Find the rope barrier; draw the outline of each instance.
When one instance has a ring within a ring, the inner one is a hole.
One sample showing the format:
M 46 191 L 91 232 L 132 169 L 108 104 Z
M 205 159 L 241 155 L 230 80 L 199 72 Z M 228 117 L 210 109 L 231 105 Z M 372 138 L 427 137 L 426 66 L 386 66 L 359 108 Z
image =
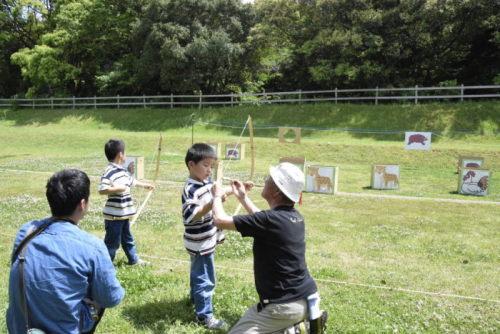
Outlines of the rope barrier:
M 297 126 L 304 130 L 324 131 L 339 132 L 365 133 L 370 134 L 403 134 L 409 130 L 391 130 L 371 129 L 349 128 L 333 128 L 321 127 L 301 126 Z M 197 121 L 195 124 L 214 126 L 226 128 L 241 128 L 238 126 L 234 123 L 218 123 L 201 121 Z M 455 130 L 446 132 L 446 134 L 472 134 L 481 135 L 481 133 L 477 131 L 459 130 Z M 278 129 L 284 126 L 272 125 L 263 125 L 255 126 L 254 124 L 254 129 Z M 442 131 L 421 131 L 426 132 L 430 132 L 436 136 L 444 136 Z M 496 131 L 494 135 L 499 135 L 500 131 Z M 286 127 L 296 127 L 291 125 L 290 125 Z
M 360 283 L 350 282 L 328 279 L 315 278 L 315 281 L 330 284 L 353 286 L 366 288 L 400 292 L 415 294 L 420 294 L 439 297 L 454 298 L 458 299 L 488 302 L 500 304 L 500 300 L 490 299 L 473 296 L 469 296 L 439 292 L 435 292 L 422 290 L 409 289 L 405 288 L 375 285 Z M 145 258 L 150 259 L 180 263 L 190 264 L 191 262 L 187 260 L 173 258 L 153 256 L 142 254 L 141 256 Z M 231 267 L 220 265 L 216 265 L 216 268 L 226 270 L 230 273 L 233 271 L 249 273 L 253 273 L 253 270 L 243 268 Z M 10 239 L 14 239 L 14 235 L 10 235 L 0 232 L 0 236 Z
M 374 289 L 393 291 L 414 294 L 420 294 L 439 297 L 444 297 L 485 302 L 488 302 L 500 304 L 500 300 L 490 299 L 472 296 L 466 296 L 462 295 L 438 292 L 434 292 L 422 290 L 409 289 L 397 287 L 383 286 L 367 284 L 326 279 L 315 278 L 315 281 L 330 284 L 353 286 Z M 189 264 L 191 261 L 172 258 L 161 257 L 145 255 L 142 255 L 142 257 L 164 261 L 166 261 Z M 227 270 L 229 274 L 234 271 L 249 273 L 253 273 L 253 270 L 241 268 L 224 266 L 222 265 L 216 265 L 216 268 Z

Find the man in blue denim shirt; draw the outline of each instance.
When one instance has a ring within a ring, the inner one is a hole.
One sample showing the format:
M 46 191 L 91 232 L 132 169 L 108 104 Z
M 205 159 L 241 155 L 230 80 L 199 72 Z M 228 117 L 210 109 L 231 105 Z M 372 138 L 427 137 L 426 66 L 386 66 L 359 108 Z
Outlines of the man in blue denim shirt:
M 33 238 L 26 246 L 24 268 L 24 289 L 20 289 L 20 277 L 19 256 L 15 257 L 11 268 L 9 284 L 9 307 L 7 313 L 7 324 L 9 333 L 27 333 L 26 317 L 29 317 L 30 327 L 40 329 L 48 333 L 83 333 L 91 331 L 95 323 L 92 317 L 91 307 L 104 308 L 112 307 L 120 303 L 124 296 L 124 291 L 118 281 L 106 247 L 101 240 L 81 230 L 77 225 L 87 211 L 90 185 L 90 181 L 86 174 L 78 170 L 64 170 L 53 175 L 47 183 L 46 195 L 50 206 L 52 218 L 31 222 L 24 225 L 17 234 L 14 246 L 14 252 L 26 236 L 50 219 L 52 223 L 39 235 Z M 25 293 L 28 312 L 25 314 L 22 305 L 22 293 Z

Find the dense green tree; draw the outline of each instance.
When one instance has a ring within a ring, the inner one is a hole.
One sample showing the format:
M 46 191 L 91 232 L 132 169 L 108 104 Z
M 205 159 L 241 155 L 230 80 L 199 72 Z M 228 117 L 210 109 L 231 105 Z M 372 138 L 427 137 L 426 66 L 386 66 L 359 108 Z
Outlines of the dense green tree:
M 56 94 L 90 95 L 96 93 L 98 77 L 104 75 L 118 66 L 115 62 L 129 49 L 130 26 L 135 17 L 133 10 L 139 8 L 136 1 L 104 0 L 59 0 L 57 4 L 53 21 L 54 29 L 42 35 L 34 47 L 21 49 L 12 56 L 12 61 L 22 68 L 23 77 L 30 82 L 29 95 Z
M 464 1 L 460 0 L 335 0 L 297 1 L 261 0 L 256 3 L 260 20 L 252 38 L 258 39 L 262 56 L 261 69 L 265 74 L 269 59 L 274 60 L 273 68 L 274 74 L 268 82 L 268 86 L 279 89 L 289 88 L 375 87 L 380 86 L 433 85 L 452 80 L 467 83 L 490 83 L 499 71 L 498 53 L 499 2 L 487 0 Z
M 140 90 L 147 93 L 174 92 L 189 92 L 202 91 L 208 93 L 225 92 L 232 86 L 242 84 L 245 70 L 245 43 L 254 19 L 250 5 L 242 5 L 239 0 L 154 0 L 149 3 L 135 31 L 134 38 L 137 56 L 136 81 Z
M 42 95 L 89 95 L 189 93 L 218 93 L 232 91 L 323 89 L 354 87 L 433 85 L 456 83 L 485 84 L 500 82 L 500 2 L 487 0 L 256 0 L 254 5 L 242 4 L 240 0 L 0 0 L 0 96 L 11 96 L 15 94 Z
M 38 39 L 44 31 L 47 31 L 50 27 L 53 10 L 53 1 L 49 0 L 0 0 L 0 96 L 10 96 L 20 92 L 23 88 L 21 84 L 21 73 L 19 68 L 11 63 L 11 55 L 21 48 L 28 47 L 33 47 Z

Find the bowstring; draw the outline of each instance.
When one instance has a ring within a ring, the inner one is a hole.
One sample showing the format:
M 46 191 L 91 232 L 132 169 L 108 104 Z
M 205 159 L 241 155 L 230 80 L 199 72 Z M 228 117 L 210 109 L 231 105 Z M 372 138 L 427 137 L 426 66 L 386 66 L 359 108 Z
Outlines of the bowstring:
M 238 145 L 241 145 L 241 141 L 244 133 L 248 125 L 249 119 L 248 117 L 247 120 L 245 123 L 237 142 L 234 147 L 233 150 L 234 151 L 237 149 Z M 228 167 L 233 160 L 234 160 L 233 157 L 235 155 L 231 155 L 227 163 L 222 162 L 222 167 L 221 169 L 223 177 L 225 175 L 225 171 L 227 171 Z M 241 157 L 241 148 L 239 152 L 239 153 Z

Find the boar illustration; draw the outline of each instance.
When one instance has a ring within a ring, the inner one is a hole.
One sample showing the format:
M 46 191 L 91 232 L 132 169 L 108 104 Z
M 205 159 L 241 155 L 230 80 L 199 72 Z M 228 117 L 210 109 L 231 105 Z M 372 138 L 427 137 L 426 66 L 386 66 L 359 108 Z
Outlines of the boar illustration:
M 409 145 L 413 143 L 420 143 L 423 145 L 425 145 L 425 141 L 429 140 L 423 135 L 421 134 L 413 134 L 415 135 L 410 135 L 409 138 L 408 145 Z

